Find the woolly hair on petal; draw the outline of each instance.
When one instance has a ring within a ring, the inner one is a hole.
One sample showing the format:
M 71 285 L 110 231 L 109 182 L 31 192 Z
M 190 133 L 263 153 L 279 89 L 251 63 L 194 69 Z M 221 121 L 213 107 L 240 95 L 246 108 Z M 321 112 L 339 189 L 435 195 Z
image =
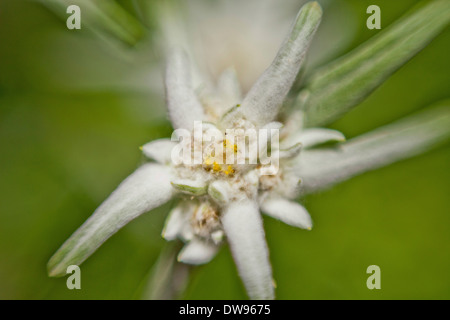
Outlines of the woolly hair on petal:
M 222 223 L 236 264 L 241 278 L 251 299 L 274 299 L 274 291 L 272 279 L 272 272 L 265 237 L 262 220 L 257 204 L 250 200 L 246 199 L 236 202 L 230 203 L 224 212 L 222 219 Z

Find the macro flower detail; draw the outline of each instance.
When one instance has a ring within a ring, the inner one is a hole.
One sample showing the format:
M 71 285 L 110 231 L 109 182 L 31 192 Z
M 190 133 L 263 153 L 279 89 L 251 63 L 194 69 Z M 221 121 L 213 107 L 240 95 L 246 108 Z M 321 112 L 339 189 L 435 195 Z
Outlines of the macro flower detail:
M 127 178 L 78 230 L 68 239 L 49 261 L 48 267 L 50 276 L 63 276 L 68 265 L 81 264 L 106 240 L 130 221 L 174 198 L 179 201 L 167 217 L 162 235 L 167 241 L 180 240 L 185 244 L 177 256 L 179 262 L 196 265 L 210 262 L 224 243 L 229 245 L 240 276 L 251 299 L 275 299 L 274 283 L 261 213 L 298 228 L 311 230 L 313 223 L 308 211 L 296 200 L 299 196 L 320 190 L 356 175 L 420 153 L 447 139 L 450 134 L 450 112 L 447 106 L 433 108 L 347 141 L 343 133 L 323 126 L 350 110 L 417 52 L 448 23 L 448 3 L 442 0 L 422 8 L 420 21 L 429 21 L 434 26 L 426 31 L 416 22 L 419 12 L 387 30 L 376 39 L 312 75 L 299 92 L 292 94 L 292 88 L 297 79 L 308 49 L 322 18 L 322 10 L 318 3 L 310 2 L 303 6 L 273 61 L 244 95 L 233 67 L 223 72 L 214 85 L 205 80 L 200 80 L 192 56 L 183 48 L 173 47 L 168 55 L 165 78 L 166 98 L 169 118 L 175 130 L 173 138 L 151 141 L 140 148 L 150 161 L 139 168 Z M 200 162 L 193 158 L 189 164 L 174 161 L 174 151 L 183 132 L 190 134 L 188 139 L 191 156 L 200 156 Z M 244 141 L 257 148 L 257 157 L 250 159 Z M 245 163 L 230 163 L 226 161 L 228 155 L 245 158 Z M 262 138 L 248 137 L 245 132 L 270 132 Z M 212 141 L 203 138 L 212 132 L 218 132 L 222 138 Z M 264 161 L 263 156 L 269 154 L 276 163 Z M 200 123 L 201 138 L 197 137 L 198 129 L 195 123 Z

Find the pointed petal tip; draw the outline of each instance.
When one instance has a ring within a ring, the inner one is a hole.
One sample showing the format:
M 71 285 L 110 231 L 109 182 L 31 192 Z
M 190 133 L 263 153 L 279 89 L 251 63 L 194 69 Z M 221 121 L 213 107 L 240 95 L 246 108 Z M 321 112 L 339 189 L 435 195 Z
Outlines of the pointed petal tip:
M 242 103 L 242 112 L 247 119 L 257 125 L 261 125 L 275 119 L 295 80 L 306 55 L 308 49 L 314 35 L 320 23 L 322 15 L 322 11 L 320 5 L 316 2 L 311 2 L 304 5 L 300 10 L 291 29 L 290 33 L 284 41 L 271 65 L 262 74 L 251 88 L 245 97 Z
M 46 267 L 48 276 L 53 278 L 57 278 L 65 276 L 66 274 L 67 267 L 74 263 L 69 263 L 66 261 L 64 261 L 63 252 L 61 252 L 61 249 L 58 249 L 49 260 Z
M 165 221 L 164 227 L 161 233 L 162 238 L 168 241 L 174 240 L 181 235 L 188 214 L 190 213 L 189 208 L 183 206 L 183 202 L 170 211 Z
M 47 265 L 47 273 L 49 277 L 61 277 L 65 275 L 65 273 L 61 272 L 53 262 L 51 257 Z
M 65 264 L 61 263 L 57 253 L 55 253 L 49 260 L 46 267 L 48 276 L 54 278 L 58 278 L 63 277 L 67 275 L 67 268 L 72 265 L 74 265 L 74 263 Z
M 184 246 L 180 252 L 177 257 L 177 261 L 187 264 L 196 265 L 206 264 L 212 260 L 218 251 L 218 246 L 207 243 L 197 239 L 194 239 L 188 243 Z
M 303 8 L 306 9 L 311 9 L 315 11 L 317 12 L 315 13 L 322 15 L 323 11 L 321 6 L 319 2 L 317 1 L 312 1 L 307 3 L 306 3 Z
M 176 239 L 176 235 L 168 234 L 166 228 L 164 228 L 161 233 L 161 237 L 167 241 L 172 241 Z
M 311 23 L 318 23 L 322 17 L 323 11 L 321 5 L 316 1 L 306 3 L 300 10 L 299 15 L 300 17 L 300 14 L 305 14 L 303 15 L 308 16 L 308 19 L 310 19 Z
M 262 205 L 262 209 L 265 214 L 281 221 L 292 226 L 308 230 L 312 230 L 312 220 L 309 214 L 305 208 L 301 205 L 299 203 L 287 200 L 285 198 L 273 197 L 265 200 Z
M 164 139 L 159 139 L 151 141 L 147 143 L 140 147 L 140 149 L 147 158 L 155 161 L 161 164 L 169 164 L 172 160 L 172 151 L 176 144 L 176 142 L 166 138 L 162 138 Z

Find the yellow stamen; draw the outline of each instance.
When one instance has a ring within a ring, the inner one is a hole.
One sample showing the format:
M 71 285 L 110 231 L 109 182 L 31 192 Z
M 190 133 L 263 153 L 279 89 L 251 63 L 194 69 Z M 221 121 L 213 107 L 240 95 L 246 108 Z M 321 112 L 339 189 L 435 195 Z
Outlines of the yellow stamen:
M 213 167 L 213 171 L 218 172 L 219 170 L 220 172 L 222 168 L 221 165 L 220 165 L 215 161 L 214 160 Z

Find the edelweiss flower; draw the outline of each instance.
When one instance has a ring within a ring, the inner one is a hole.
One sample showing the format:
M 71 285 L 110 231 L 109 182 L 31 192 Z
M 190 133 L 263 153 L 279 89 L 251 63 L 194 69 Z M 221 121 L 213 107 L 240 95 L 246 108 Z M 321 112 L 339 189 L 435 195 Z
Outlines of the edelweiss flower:
M 274 299 L 274 287 L 262 220 L 261 212 L 296 227 L 311 230 L 312 222 L 306 209 L 294 200 L 300 195 L 319 190 L 355 175 L 419 153 L 449 137 L 450 108 L 436 108 L 346 142 L 343 134 L 335 130 L 314 127 L 330 122 L 355 105 L 417 51 L 448 22 L 446 15 L 440 13 L 449 7 L 446 1 L 437 1 L 420 11 L 421 21 L 430 21 L 426 31 L 417 22 L 418 13 L 393 26 L 387 33 L 319 72 L 292 98 L 290 91 L 300 69 L 310 43 L 321 19 L 322 10 L 316 2 L 307 3 L 300 11 L 290 31 L 274 60 L 247 93 L 243 97 L 235 72 L 229 68 L 220 76 L 215 86 L 192 80 L 194 71 L 189 56 L 179 49 L 173 49 L 168 58 L 166 73 L 166 94 L 169 116 L 178 137 L 181 129 L 193 134 L 191 150 L 200 154 L 201 162 L 192 164 L 174 163 L 173 156 L 177 142 L 167 139 L 157 140 L 142 146 L 143 153 L 153 161 L 143 165 L 127 178 L 78 230 L 66 241 L 49 262 L 49 271 L 52 276 L 64 275 L 68 265 L 80 264 L 114 233 L 134 218 L 159 206 L 177 196 L 179 203 L 169 214 L 162 235 L 167 240 L 181 239 L 185 244 L 178 256 L 178 261 L 189 264 L 201 264 L 211 261 L 221 244 L 228 243 L 249 297 L 255 299 Z M 263 129 L 279 130 L 280 143 L 271 147 L 270 153 L 279 157 L 279 163 L 263 163 L 261 156 L 266 150 L 265 143 L 276 137 L 268 135 L 265 141 L 248 139 L 249 145 L 258 144 L 258 160 L 254 163 L 237 164 L 221 161 L 228 154 L 241 155 L 247 152 L 236 141 L 246 136 L 242 132 Z M 195 135 L 195 121 L 202 121 L 202 133 L 212 130 L 222 133 L 223 137 L 213 143 Z M 226 135 L 228 129 L 241 129 L 241 133 Z M 222 146 L 222 152 L 217 152 L 212 146 Z M 395 40 L 405 37 L 403 43 Z

